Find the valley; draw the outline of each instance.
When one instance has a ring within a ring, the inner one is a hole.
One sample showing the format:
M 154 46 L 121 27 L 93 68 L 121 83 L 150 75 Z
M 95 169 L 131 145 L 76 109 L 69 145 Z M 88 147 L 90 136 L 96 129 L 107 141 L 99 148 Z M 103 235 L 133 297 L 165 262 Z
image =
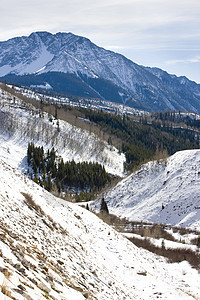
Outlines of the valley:
M 199 215 L 200 200 L 199 175 L 200 152 L 199 147 L 199 115 L 195 113 L 171 112 L 153 114 L 113 104 L 107 109 L 109 105 L 97 101 L 93 107 L 90 101 L 79 100 L 66 102 L 26 88 L 22 89 L 3 83 L 0 90 L 0 223 L 0 282 L 1 288 L 0 295 L 6 299 L 154 299 L 196 299 L 200 298 L 199 279 L 199 238 L 200 234 Z M 79 165 L 102 166 L 113 180 L 95 193 L 95 201 L 85 197 L 90 187 L 88 183 L 80 185 L 72 181 L 70 197 L 52 186 L 58 180 L 62 181 L 66 175 L 53 173 L 48 167 L 48 153 L 55 156 L 53 168 L 59 171 L 63 159 L 63 166 L 70 166 L 70 162 Z M 110 214 L 98 217 L 102 197 L 104 197 Z M 36 165 L 28 163 L 34 156 L 36 152 L 40 158 Z M 40 180 L 43 176 L 52 187 L 44 185 Z M 41 162 L 49 171 L 41 173 Z M 34 151 L 28 156 L 28 146 L 32 145 Z

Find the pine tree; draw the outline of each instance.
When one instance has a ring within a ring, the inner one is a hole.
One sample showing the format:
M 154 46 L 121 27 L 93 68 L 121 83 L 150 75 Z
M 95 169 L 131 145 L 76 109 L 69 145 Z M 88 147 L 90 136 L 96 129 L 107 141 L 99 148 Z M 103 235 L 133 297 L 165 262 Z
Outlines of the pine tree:
M 50 174 L 48 176 L 47 186 L 47 190 L 50 191 L 51 191 L 52 187 L 52 184 Z
M 109 212 L 107 204 L 104 199 L 103 197 L 101 201 L 100 212 L 103 213 L 109 214 Z

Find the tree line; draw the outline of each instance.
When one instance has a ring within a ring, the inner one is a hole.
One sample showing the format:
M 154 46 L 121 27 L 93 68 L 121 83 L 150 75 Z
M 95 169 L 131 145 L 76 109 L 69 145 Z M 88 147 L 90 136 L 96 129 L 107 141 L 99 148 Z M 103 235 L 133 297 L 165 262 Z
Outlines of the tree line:
M 70 161 L 64 162 L 62 157 L 59 157 L 56 153 L 55 149 L 53 148 L 45 153 L 43 146 L 36 147 L 33 143 L 29 143 L 27 151 L 27 160 L 29 167 L 31 167 L 32 172 L 30 175 L 34 181 L 38 183 L 43 187 L 49 191 L 56 190 L 58 193 L 72 191 L 76 193 L 75 199 L 76 201 L 83 200 L 91 200 L 91 198 L 111 181 L 111 177 L 105 170 L 104 166 L 96 162 L 82 162 L 76 163 L 74 160 Z
M 126 169 L 130 170 L 134 167 L 139 165 L 145 161 L 155 159 L 158 152 L 159 152 L 161 158 L 163 153 L 171 155 L 178 151 L 188 149 L 195 149 L 199 148 L 200 132 L 186 128 L 182 128 L 179 126 L 167 125 L 164 121 L 173 117 L 175 121 L 174 113 L 163 113 L 160 115 L 157 114 L 157 120 L 155 118 L 149 122 L 146 117 L 141 118 L 137 120 L 125 115 L 110 114 L 102 111 L 86 110 L 80 110 L 86 115 L 84 116 L 92 122 L 98 124 L 105 131 L 111 135 L 108 141 L 109 143 L 113 142 L 111 137 L 116 137 L 121 140 L 121 150 L 126 156 L 126 163 L 125 165 Z M 190 120 L 187 117 L 186 122 L 187 125 L 191 125 L 188 120 Z

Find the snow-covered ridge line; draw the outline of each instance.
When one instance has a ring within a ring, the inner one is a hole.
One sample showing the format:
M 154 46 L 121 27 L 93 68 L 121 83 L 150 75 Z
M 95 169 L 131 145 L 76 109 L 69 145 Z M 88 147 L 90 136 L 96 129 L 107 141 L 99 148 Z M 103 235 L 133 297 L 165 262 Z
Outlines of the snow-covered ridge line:
M 54 85 L 54 91 L 83 96 L 88 95 L 102 99 L 116 101 L 120 103 L 127 103 L 131 106 L 149 111 L 174 110 L 182 110 L 187 111 L 200 112 L 200 107 L 199 102 L 200 96 L 200 86 L 194 82 L 189 80 L 185 77 L 177 77 L 157 68 L 150 68 L 138 65 L 120 54 L 99 47 L 86 38 L 75 35 L 71 33 L 62 33 L 52 34 L 48 32 L 34 32 L 30 36 L 14 38 L 0 43 L 0 76 L 4 76 L 8 75 L 7 79 L 11 76 L 17 82 L 19 78 L 15 77 L 21 75 L 30 75 L 29 80 L 30 86 L 39 79 L 41 85 L 45 85 L 46 79 L 53 72 L 59 73 L 60 76 L 55 76 L 53 81 Z M 60 87 L 60 81 L 61 76 L 64 82 L 68 82 L 64 79 L 67 73 L 70 77 L 73 73 L 72 80 L 76 87 L 75 91 L 69 87 Z M 75 84 L 74 78 L 77 79 Z
M 46 95 L 37 91 L 35 91 L 26 87 L 22 87 L 12 86 L 10 85 L 11 88 L 14 87 L 15 90 L 25 96 L 39 101 L 46 101 L 46 102 L 60 105 L 65 106 L 76 107 L 81 108 L 85 108 L 97 110 L 103 110 L 103 111 L 117 114 L 122 115 L 138 116 L 149 115 L 149 112 L 142 110 L 135 109 L 131 107 L 121 104 L 107 101 L 98 99 L 76 98 L 71 99 L 67 97 L 59 96 L 55 97 Z M 44 89 L 51 89 L 51 86 L 47 83 L 45 83 Z M 33 86 L 33 88 L 40 88 L 40 86 Z

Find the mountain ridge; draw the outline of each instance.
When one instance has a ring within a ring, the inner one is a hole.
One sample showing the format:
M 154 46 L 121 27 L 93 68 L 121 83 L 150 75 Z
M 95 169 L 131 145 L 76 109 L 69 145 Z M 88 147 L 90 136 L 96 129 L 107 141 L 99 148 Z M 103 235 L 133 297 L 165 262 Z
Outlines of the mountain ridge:
M 68 94 L 73 93 L 76 97 L 76 92 L 82 84 L 84 87 L 80 94 L 84 97 L 95 97 L 125 104 L 137 108 L 145 109 L 149 111 L 168 110 L 183 110 L 187 111 L 200 112 L 200 86 L 196 83 L 168 73 L 160 69 L 144 67 L 135 63 L 122 55 L 103 48 L 96 45 L 86 38 L 69 33 L 59 33 L 53 34 L 46 32 L 36 32 L 30 34 L 28 37 L 14 38 L 4 42 L 0 42 L 0 72 L 1 80 L 13 81 L 14 84 L 18 79 L 18 76 L 23 76 L 21 83 L 22 85 L 28 75 L 30 79 L 29 85 L 33 84 L 36 80 L 40 81 L 40 85 L 45 85 L 53 72 L 60 73 L 59 79 L 54 78 L 54 83 L 53 90 L 58 91 L 60 84 L 66 85 L 68 80 L 71 80 L 69 84 L 74 86 L 74 92 L 68 87 L 63 91 Z M 39 78 L 42 74 L 46 74 L 46 83 L 43 78 Z M 72 76 L 75 76 L 76 80 L 72 80 Z M 66 73 L 69 79 L 64 78 Z M 116 92 L 112 95 L 112 89 Z M 12 78 L 8 77 L 12 74 Z

